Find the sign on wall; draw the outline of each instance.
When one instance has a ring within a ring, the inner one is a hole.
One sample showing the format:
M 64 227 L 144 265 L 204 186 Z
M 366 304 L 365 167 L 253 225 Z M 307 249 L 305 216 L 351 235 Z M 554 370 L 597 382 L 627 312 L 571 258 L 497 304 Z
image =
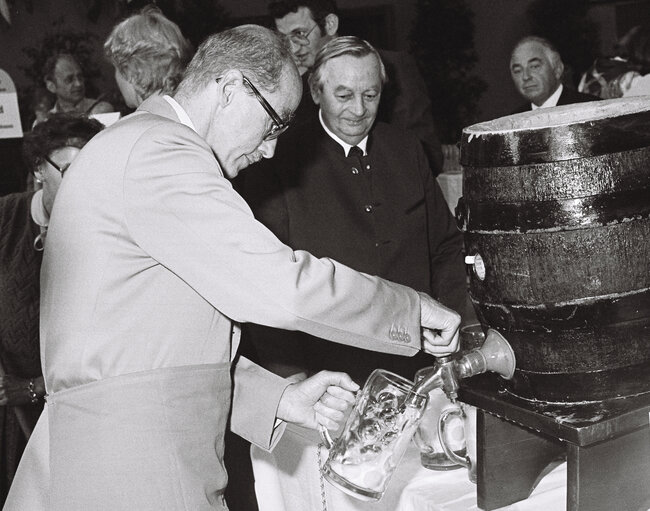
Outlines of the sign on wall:
M 23 134 L 21 123 L 16 90 L 13 82 L 10 76 L 4 70 L 0 69 L 0 139 L 11 138 L 21 138 Z

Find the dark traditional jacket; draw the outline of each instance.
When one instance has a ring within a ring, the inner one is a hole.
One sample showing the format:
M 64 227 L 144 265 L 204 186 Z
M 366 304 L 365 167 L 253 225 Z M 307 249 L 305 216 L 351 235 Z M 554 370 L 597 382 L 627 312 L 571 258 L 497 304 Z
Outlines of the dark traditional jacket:
M 325 133 L 318 119 L 315 115 L 311 122 L 292 132 L 279 145 L 275 158 L 265 165 L 252 168 L 246 178 L 243 192 L 258 219 L 295 250 L 306 250 L 319 257 L 330 257 L 363 272 L 385 278 L 430 294 L 457 310 L 461 309 L 466 294 L 465 277 L 461 254 L 462 239 L 440 190 L 432 174 L 421 146 L 415 137 L 384 123 L 377 123 L 370 134 L 366 157 L 345 157 L 343 148 Z M 327 343 L 313 337 L 307 340 L 304 334 L 252 329 L 256 347 L 262 363 L 273 369 L 273 364 L 294 366 L 312 372 L 325 369 L 346 371 L 361 384 L 372 370 L 379 367 L 392 370 L 411 378 L 416 370 L 432 363 L 432 357 L 424 355 L 408 358 L 381 354 Z

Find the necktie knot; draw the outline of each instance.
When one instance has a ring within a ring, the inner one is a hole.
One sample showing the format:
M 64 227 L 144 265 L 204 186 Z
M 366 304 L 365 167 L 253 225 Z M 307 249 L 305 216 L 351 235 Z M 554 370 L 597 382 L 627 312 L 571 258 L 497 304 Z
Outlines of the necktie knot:
M 363 157 L 363 153 L 362 149 L 357 146 L 354 146 L 350 148 L 348 155 L 348 157 L 352 157 L 361 158 Z

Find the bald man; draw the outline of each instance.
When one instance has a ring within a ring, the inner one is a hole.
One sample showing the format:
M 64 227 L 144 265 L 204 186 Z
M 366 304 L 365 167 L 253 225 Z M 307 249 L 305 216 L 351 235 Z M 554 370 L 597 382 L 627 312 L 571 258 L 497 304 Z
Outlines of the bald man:
M 529 36 L 520 40 L 515 46 L 510 59 L 510 73 L 517 91 L 527 101 L 511 113 L 518 113 L 543 108 L 576 103 L 594 101 L 600 99 L 594 96 L 578 92 L 563 86 L 562 81 L 564 66 L 560 54 L 550 42 L 544 38 L 533 36 Z

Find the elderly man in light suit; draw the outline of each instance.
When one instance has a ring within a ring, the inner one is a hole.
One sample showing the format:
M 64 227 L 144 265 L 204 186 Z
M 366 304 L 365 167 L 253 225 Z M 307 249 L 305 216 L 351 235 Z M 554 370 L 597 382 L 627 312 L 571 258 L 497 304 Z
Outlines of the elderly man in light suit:
M 42 274 L 41 351 L 48 397 L 46 409 L 34 433 L 6 509 L 92 510 L 226 510 L 223 495 L 227 477 L 223 467 L 223 437 L 228 419 L 233 430 L 261 447 L 271 448 L 284 429 L 277 422 L 288 421 L 311 427 L 333 427 L 338 419 L 335 400 L 355 387 L 340 372 L 292 385 L 243 359 L 236 363 L 233 387 L 230 371 L 240 339 L 236 322 L 251 321 L 286 329 L 299 329 L 335 342 L 410 356 L 422 348 L 435 355 L 457 350 L 459 316 L 421 292 L 352 270 L 330 259 L 319 259 L 286 246 L 255 220 L 245 201 L 233 190 L 229 180 L 254 161 L 273 156 L 277 136 L 284 130 L 301 97 L 300 77 L 285 44 L 269 30 L 248 25 L 210 36 L 196 53 L 175 95 L 149 98 L 134 113 L 93 139 L 67 172 L 54 208 Z

